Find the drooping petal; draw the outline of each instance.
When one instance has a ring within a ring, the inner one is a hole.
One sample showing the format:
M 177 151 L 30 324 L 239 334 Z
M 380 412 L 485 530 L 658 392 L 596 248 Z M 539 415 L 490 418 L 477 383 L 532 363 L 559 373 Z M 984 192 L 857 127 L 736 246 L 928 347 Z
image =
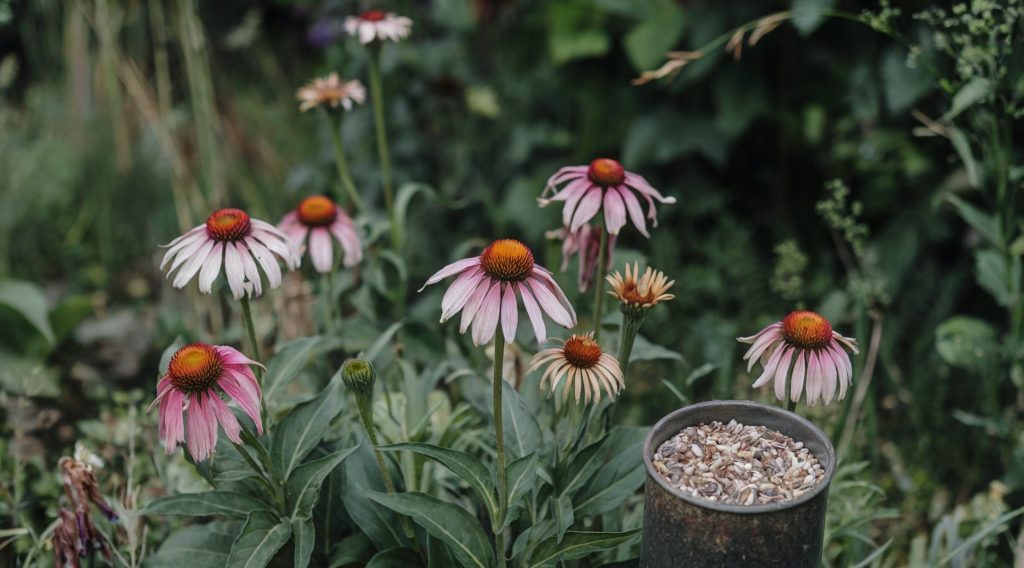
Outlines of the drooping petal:
M 253 256 L 263 270 L 267 277 L 267 283 L 270 289 L 275 289 L 280 286 L 282 279 L 280 268 L 277 260 L 270 251 L 257 240 L 252 238 L 246 238 L 244 242 L 251 252 Z
M 220 272 L 223 260 L 224 243 L 217 242 L 213 250 L 204 262 L 199 275 L 198 287 L 201 292 L 208 294 L 212 292 L 212 284 Z
M 786 400 L 786 381 L 794 351 L 793 347 L 786 347 L 784 352 L 776 369 L 774 381 L 774 390 L 777 400 L 783 401 Z
M 824 404 L 830 404 L 834 398 L 837 389 L 838 375 L 838 367 L 833 355 L 829 349 L 821 349 L 819 352 L 819 362 L 822 366 L 823 380 L 822 391 Z
M 460 333 L 465 333 L 476 316 L 479 309 L 490 288 L 497 285 L 491 278 L 482 278 L 473 292 L 462 311 L 460 323 Z
M 233 243 L 226 243 L 224 254 L 224 268 L 229 287 L 235 300 L 241 299 L 245 292 L 244 284 L 245 276 L 245 270 L 242 261 L 241 256 Z
M 263 428 L 260 413 L 261 406 L 258 394 L 254 394 L 251 389 L 244 386 L 234 372 L 227 372 L 218 379 L 217 385 L 237 403 L 256 426 L 258 434 L 263 434 Z
M 240 258 L 245 273 L 246 281 L 251 284 L 257 297 L 262 295 L 262 279 L 253 256 L 243 242 L 236 242 L 235 246 Z
M 807 366 L 805 362 L 805 354 L 804 350 L 800 350 L 793 368 L 790 389 L 790 399 L 793 403 L 799 401 L 801 395 L 803 390 Z
M 191 395 L 187 417 L 187 432 L 188 450 L 194 461 L 198 462 L 205 461 L 211 454 L 215 446 L 217 425 L 215 417 L 209 415 L 203 399 L 205 395 L 202 393 Z
M 505 283 L 503 286 L 500 320 L 505 338 L 505 343 L 512 343 L 515 339 L 518 321 L 518 306 L 514 289 L 512 284 Z
M 229 440 L 238 445 L 242 444 L 240 433 L 241 428 L 239 423 L 233 412 L 227 406 L 220 397 L 214 394 L 210 394 L 207 399 L 210 409 L 222 427 Z
M 815 406 L 820 396 L 822 388 L 822 370 L 818 355 L 816 351 L 809 351 L 809 357 L 807 383 L 806 393 L 808 398 L 806 398 L 808 406 Z
M 314 267 L 318 272 L 323 273 L 330 272 L 333 268 L 333 247 L 329 231 L 323 227 L 317 227 L 310 232 L 309 239 L 309 251 Z
M 447 290 L 442 300 L 442 314 L 439 322 L 443 323 L 457 313 L 467 304 L 476 288 L 484 277 L 483 271 L 479 267 L 475 267 L 461 273 Z
M 575 232 L 583 225 L 588 222 L 600 211 L 602 203 L 602 191 L 588 191 L 581 200 L 573 216 L 572 222 L 569 228 L 570 232 Z
M 527 278 L 525 282 L 528 283 L 542 310 L 554 321 L 565 327 L 573 327 L 573 323 L 570 315 L 560 303 L 551 290 L 539 278 L 531 276 Z
M 475 265 L 478 265 L 480 261 L 479 257 L 470 257 L 454 262 L 444 267 L 429 278 L 419 291 L 421 291 L 428 286 L 436 283 L 448 277 L 463 271 Z
M 516 286 L 522 298 L 524 307 L 528 315 L 538 342 L 542 344 L 546 341 L 546 329 L 541 310 L 529 289 L 529 286 L 520 281 Z
M 474 320 L 472 332 L 472 337 L 475 345 L 483 345 L 490 341 L 494 334 L 498 323 L 501 303 L 501 284 L 496 282 L 491 288 L 480 307 L 480 312 Z
M 768 349 L 782 340 L 781 333 L 773 328 L 771 332 L 760 336 L 742 358 L 748 360 L 747 373 L 751 371 L 755 363 L 760 360 L 761 355 Z
M 571 303 L 552 276 L 543 266 L 535 265 L 533 274 L 541 279 L 545 283 L 547 287 L 555 296 L 558 301 L 569 315 L 569 325 L 565 327 L 574 327 L 577 323 L 577 317 Z
M 180 442 L 185 439 L 183 413 L 184 394 L 177 389 L 173 389 L 161 400 L 159 411 L 159 419 L 161 427 L 161 435 L 164 440 L 164 446 L 166 454 L 172 454 Z
M 774 374 L 782 355 L 785 350 L 781 344 L 780 346 L 773 351 L 764 366 L 762 374 L 752 385 L 753 388 L 760 388 L 769 382 L 774 376 Z
M 634 194 L 627 189 L 617 189 L 626 207 L 630 219 L 639 232 L 646 237 L 650 239 L 650 235 L 647 230 L 641 204 Z
M 177 273 L 172 283 L 173 287 L 181 289 L 192 279 L 202 266 L 204 262 L 214 248 L 215 242 L 211 239 L 205 241 L 198 249 L 185 263 Z
M 626 208 L 620 195 L 615 188 L 611 188 L 605 191 L 604 200 L 604 211 L 606 227 L 610 235 L 617 235 L 626 223 Z

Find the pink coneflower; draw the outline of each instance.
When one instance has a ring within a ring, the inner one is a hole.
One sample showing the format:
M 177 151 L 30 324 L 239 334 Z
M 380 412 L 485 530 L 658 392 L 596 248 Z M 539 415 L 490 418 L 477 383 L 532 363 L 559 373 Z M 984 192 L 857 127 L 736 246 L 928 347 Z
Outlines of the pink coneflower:
M 397 42 L 409 36 L 413 23 L 410 18 L 379 10 L 369 10 L 358 16 L 351 16 L 347 17 L 344 24 L 347 33 L 357 37 L 361 44 L 370 44 L 376 40 L 383 41 L 387 40 Z
M 287 236 L 267 222 L 252 218 L 240 209 L 229 208 L 217 210 L 209 216 L 204 224 L 196 227 L 169 243 L 160 267 L 171 266 L 167 271 L 168 278 L 175 270 L 179 270 L 172 283 L 175 288 L 182 288 L 198 274 L 199 290 L 209 294 L 223 264 L 227 281 L 235 299 L 262 295 L 262 284 L 258 265 L 266 275 L 270 289 L 277 288 L 281 283 L 281 271 L 276 257 L 283 259 L 287 268 L 293 270 L 299 267 L 300 258 L 289 245 Z
M 327 77 L 313 79 L 313 81 L 297 90 L 296 96 L 300 103 L 299 111 L 304 112 L 315 107 L 322 106 L 332 110 L 342 107 L 347 111 L 352 109 L 353 104 L 361 104 L 365 101 L 366 91 L 362 83 L 357 80 L 344 81 L 337 72 L 332 72 Z
M 530 362 L 529 372 L 533 372 L 543 366 L 548 365 L 541 378 L 540 389 L 549 388 L 549 398 L 564 380 L 562 396 L 564 402 L 572 391 L 578 404 L 582 398 L 585 405 L 592 400 L 596 403 L 601 401 L 601 391 L 604 390 L 610 398 L 614 398 L 624 387 L 623 375 L 618 360 L 611 355 L 603 352 L 591 333 L 583 335 L 572 335 L 559 347 L 545 349 L 535 355 Z
M 675 197 L 664 197 L 642 177 L 634 173 L 626 171 L 618 161 L 600 157 L 592 161 L 589 166 L 577 166 L 563 167 L 550 177 L 546 187 L 538 201 L 542 207 L 557 201 L 564 201 L 562 224 L 574 233 L 603 210 L 607 229 L 610 235 L 617 235 L 627 221 L 627 216 L 644 236 L 649 236 L 640 202 L 635 194 L 640 194 L 648 203 L 648 218 L 656 228 L 657 224 L 655 201 L 666 204 L 676 203 Z M 560 190 L 556 188 L 561 184 L 567 184 Z
M 443 297 L 441 323 L 462 310 L 460 332 L 464 334 L 472 323 L 472 339 L 477 346 L 490 342 L 500 322 L 506 342 L 514 341 L 518 320 L 517 294 L 521 297 L 539 343 L 546 340 L 546 332 L 542 311 L 560 325 L 569 328 L 576 326 L 576 315 L 571 305 L 552 277 L 549 271 L 535 263 L 532 252 L 518 240 L 504 239 L 492 242 L 479 256 L 460 260 L 448 265 L 430 277 L 420 290 L 451 276 L 458 275 Z
M 232 347 L 194 343 L 181 347 L 171 358 L 166 375 L 157 383 L 157 397 L 149 407 L 159 404 L 159 433 L 168 454 L 173 453 L 179 443 L 186 440 L 185 417 L 187 411 L 187 449 L 197 463 L 209 457 L 216 447 L 219 423 L 230 440 L 240 445 L 240 423 L 219 394 L 223 392 L 236 402 L 255 424 L 258 433 L 262 435 L 261 408 L 261 389 L 249 365 L 264 366 L 249 359 Z
M 284 216 L 277 227 L 290 238 L 293 246 L 300 246 L 305 243 L 308 235 L 308 250 L 315 269 L 322 274 L 333 270 L 333 250 L 332 235 L 340 243 L 343 253 L 343 262 L 345 266 L 353 266 L 359 263 L 362 258 L 361 243 L 351 218 L 329 198 L 317 195 L 304 198 L 295 209 Z
M 555 230 L 546 232 L 545 236 L 549 239 L 562 241 L 562 259 L 560 271 L 565 273 L 573 256 L 578 254 L 579 260 L 578 284 L 580 291 L 587 291 L 593 281 L 598 266 L 601 235 L 601 229 L 598 225 L 590 224 L 585 224 L 574 233 L 563 227 Z M 617 235 L 610 235 L 607 241 L 605 252 L 608 266 L 613 263 L 613 253 L 617 238 Z
M 758 389 L 773 380 L 775 393 L 778 400 L 786 400 L 787 377 L 792 373 L 789 383 L 789 399 L 794 402 L 799 401 L 802 391 L 806 390 L 806 403 L 813 407 L 820 399 L 825 405 L 835 400 L 838 381 L 838 399 L 842 400 L 851 381 L 853 372 L 850 359 L 843 347 L 857 354 L 859 350 L 855 339 L 842 336 L 833 330 L 829 320 L 812 311 L 793 311 L 781 321 L 768 326 L 754 336 L 738 338 L 738 341 L 753 344 L 743 357 L 748 363 L 748 374 L 752 369 L 755 363 L 760 360 L 764 371 L 752 386 Z

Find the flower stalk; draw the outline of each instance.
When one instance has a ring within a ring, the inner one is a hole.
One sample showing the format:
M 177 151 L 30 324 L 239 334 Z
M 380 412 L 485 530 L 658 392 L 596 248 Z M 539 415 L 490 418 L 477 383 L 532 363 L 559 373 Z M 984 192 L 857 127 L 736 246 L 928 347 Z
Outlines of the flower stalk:
M 369 58 L 369 80 L 372 105 L 374 113 L 376 138 L 385 204 L 388 218 L 391 224 L 391 233 L 392 247 L 396 249 L 399 245 L 397 227 L 393 209 L 394 196 L 391 176 L 390 155 L 386 132 L 384 113 L 383 90 L 380 67 L 380 44 L 372 44 L 368 46 Z
M 341 132 L 342 122 L 343 122 L 341 113 L 333 113 L 337 116 L 332 121 L 327 111 L 323 111 L 327 119 L 334 151 L 335 164 L 339 178 L 344 189 L 348 200 L 356 211 L 360 211 L 364 208 L 353 180 L 350 173 L 346 156 Z
M 258 361 L 262 361 L 259 345 L 254 326 L 254 322 L 248 297 L 244 296 L 240 299 L 242 309 L 243 323 L 246 332 L 251 353 L 254 360 Z M 262 373 L 261 369 L 257 368 L 257 378 L 262 378 Z
M 496 327 L 494 342 L 493 393 L 492 399 L 493 405 L 495 435 L 496 439 L 498 508 L 497 519 L 492 520 L 492 528 L 495 539 L 495 551 L 499 567 L 504 567 L 506 563 L 505 553 L 504 530 L 503 526 L 507 508 L 507 486 L 505 458 L 505 449 L 503 429 L 503 417 L 502 394 L 503 384 L 502 373 L 505 343 L 502 325 Z
M 601 329 L 601 323 L 604 299 L 604 283 L 607 271 L 608 254 L 606 250 L 608 238 L 608 232 L 603 227 L 600 231 L 600 241 L 598 251 L 598 265 L 597 272 L 595 276 L 595 293 L 594 318 L 594 340 L 599 341 Z

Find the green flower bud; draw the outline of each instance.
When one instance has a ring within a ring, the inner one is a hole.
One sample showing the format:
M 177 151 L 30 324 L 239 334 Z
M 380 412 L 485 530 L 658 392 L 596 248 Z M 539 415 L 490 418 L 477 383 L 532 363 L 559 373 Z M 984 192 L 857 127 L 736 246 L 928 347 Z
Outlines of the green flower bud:
M 347 361 L 343 366 L 342 371 L 342 379 L 348 388 L 358 395 L 365 393 L 372 392 L 376 377 L 375 371 L 371 364 L 366 361 L 357 359 Z

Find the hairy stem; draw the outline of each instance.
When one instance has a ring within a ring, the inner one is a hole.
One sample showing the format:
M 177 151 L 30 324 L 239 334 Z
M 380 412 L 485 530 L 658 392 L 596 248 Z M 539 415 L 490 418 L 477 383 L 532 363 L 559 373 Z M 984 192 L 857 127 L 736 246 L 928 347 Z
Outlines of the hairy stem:
M 504 444 L 502 394 L 503 385 L 502 373 L 505 342 L 503 329 L 500 323 L 497 327 L 494 342 L 493 393 L 493 406 L 496 443 L 498 490 L 498 519 L 492 523 L 495 539 L 495 550 L 499 568 L 506 566 L 504 532 L 503 526 L 507 508 L 507 485 L 505 465 L 505 448 Z

